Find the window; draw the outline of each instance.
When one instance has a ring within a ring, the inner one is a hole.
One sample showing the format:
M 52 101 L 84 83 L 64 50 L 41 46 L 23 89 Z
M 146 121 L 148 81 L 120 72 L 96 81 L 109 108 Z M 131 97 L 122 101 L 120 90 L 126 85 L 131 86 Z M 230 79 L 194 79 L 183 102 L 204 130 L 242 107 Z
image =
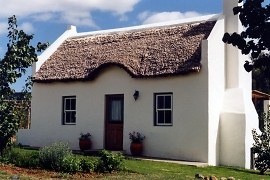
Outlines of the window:
M 119 123 L 123 122 L 123 118 L 124 100 L 124 96 L 122 95 L 107 95 L 106 98 L 107 98 L 106 103 L 107 101 L 107 117 L 109 122 L 112 123 Z
M 76 96 L 70 96 L 68 97 L 63 97 L 63 124 L 68 124 L 66 125 L 70 124 L 72 125 L 76 124 Z
M 154 122 L 156 126 L 171 126 L 172 124 L 172 93 L 157 93 L 153 96 L 155 96 L 155 109 Z
M 122 101 L 120 100 L 113 100 L 111 103 L 111 115 L 110 117 L 111 121 L 122 121 L 123 117 L 122 116 L 123 113 L 122 108 L 123 110 L 122 105 Z

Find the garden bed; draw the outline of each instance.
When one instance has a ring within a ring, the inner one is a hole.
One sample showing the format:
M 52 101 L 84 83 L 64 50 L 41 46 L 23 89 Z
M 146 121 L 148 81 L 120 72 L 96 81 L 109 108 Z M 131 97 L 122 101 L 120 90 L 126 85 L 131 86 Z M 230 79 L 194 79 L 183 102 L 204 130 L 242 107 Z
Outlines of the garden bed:
M 4 163 L 0 164 L 0 179 L 9 179 L 13 176 L 19 176 L 21 180 L 26 179 L 96 179 L 96 178 L 100 179 L 104 178 L 105 179 L 174 179 L 193 180 L 196 174 L 200 174 L 207 177 L 211 176 L 215 176 L 219 179 L 222 177 L 233 177 L 236 179 L 240 179 L 265 180 L 270 179 L 269 172 L 265 175 L 259 175 L 259 171 L 240 169 L 242 168 L 226 167 L 215 167 L 211 166 L 205 167 L 197 167 L 165 162 L 157 162 L 134 159 L 135 158 L 126 158 L 124 161 L 124 168 L 120 170 L 116 171 L 112 171 L 112 173 L 108 173 L 108 171 L 104 173 L 100 173 L 96 171 L 86 172 L 81 172 L 69 173 L 59 172 L 48 170 L 44 170 L 40 168 L 28 168 L 16 167 L 12 165 Z M 18 148 L 14 148 L 15 151 L 18 151 L 24 155 L 29 154 L 27 153 L 34 154 L 39 151 L 34 150 L 27 150 Z M 96 160 L 100 158 L 95 156 L 89 156 L 75 155 L 79 158 L 85 158 L 90 160 Z M 22 158 L 21 161 L 24 162 L 28 162 L 28 159 Z
M 97 178 L 98 177 L 103 176 L 96 173 L 76 173 L 72 174 L 62 173 L 51 171 L 44 170 L 40 169 L 32 169 L 17 167 L 13 165 L 7 164 L 1 164 L 0 167 L 0 175 L 0 179 L 4 179 L 3 177 L 5 177 L 5 179 L 14 177 L 23 177 L 27 179 L 36 179 L 34 178 L 41 179 L 46 179 L 50 178 L 55 179 L 91 179 L 95 177 Z

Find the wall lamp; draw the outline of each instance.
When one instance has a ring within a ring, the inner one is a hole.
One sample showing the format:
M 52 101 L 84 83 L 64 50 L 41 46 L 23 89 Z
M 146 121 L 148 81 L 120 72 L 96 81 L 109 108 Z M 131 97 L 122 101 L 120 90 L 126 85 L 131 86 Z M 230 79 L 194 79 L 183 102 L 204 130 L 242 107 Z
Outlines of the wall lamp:
M 137 90 L 136 89 L 133 95 L 135 101 L 138 99 L 139 95 L 139 91 Z

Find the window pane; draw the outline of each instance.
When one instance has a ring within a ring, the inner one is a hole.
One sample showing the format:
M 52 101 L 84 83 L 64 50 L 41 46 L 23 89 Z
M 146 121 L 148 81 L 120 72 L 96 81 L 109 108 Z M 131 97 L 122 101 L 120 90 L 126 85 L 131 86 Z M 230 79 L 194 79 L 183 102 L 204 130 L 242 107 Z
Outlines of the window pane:
M 164 107 L 164 96 L 157 96 L 157 108 L 159 109 L 163 109 Z
M 76 96 L 63 96 L 63 118 L 62 123 L 65 124 L 76 123 Z
M 71 99 L 71 110 L 76 110 L 76 99 Z
M 172 123 L 172 114 L 170 110 L 166 110 L 165 113 L 165 123 L 170 124 Z
M 112 100 L 111 105 L 111 121 L 121 121 L 122 119 L 122 105 L 121 100 Z
M 171 109 L 171 96 L 165 96 L 165 108 L 167 109 Z
M 157 114 L 157 119 L 158 117 L 157 121 L 158 123 L 162 123 L 162 125 L 165 121 L 164 120 L 164 111 L 158 111 Z
M 71 113 L 71 118 L 70 122 L 73 123 L 77 122 L 76 121 L 76 113 L 77 112 L 73 111 Z
M 70 99 L 65 99 L 65 110 L 70 110 Z
M 66 118 L 65 116 L 65 121 L 66 123 L 70 123 L 70 119 L 71 115 L 70 117 L 71 113 L 70 115 L 71 112 L 65 112 Z

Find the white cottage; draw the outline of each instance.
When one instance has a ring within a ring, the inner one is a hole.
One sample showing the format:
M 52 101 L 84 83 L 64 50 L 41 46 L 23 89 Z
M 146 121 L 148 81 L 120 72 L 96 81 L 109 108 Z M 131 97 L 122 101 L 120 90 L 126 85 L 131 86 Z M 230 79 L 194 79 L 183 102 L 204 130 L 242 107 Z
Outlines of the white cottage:
M 78 140 L 80 132 L 88 132 L 92 133 L 93 149 L 122 150 L 129 154 L 129 132 L 138 131 L 146 136 L 143 155 L 154 157 L 204 162 L 210 165 L 226 165 L 250 168 L 250 149 L 253 143 L 251 130 L 258 127 L 257 115 L 251 99 L 251 75 L 244 70 L 243 65 L 245 58 L 236 48 L 221 42 L 224 32 L 239 32 L 242 28 L 237 16 L 233 15 L 232 8 L 237 6 L 238 0 L 224 0 L 224 13 L 219 15 L 213 15 L 184 20 L 125 28 L 83 33 L 78 33 L 73 25 L 57 39 L 44 53 L 39 56 L 39 60 L 33 68 L 34 81 L 32 93 L 32 106 L 31 129 L 27 130 L 23 129 L 18 132 L 18 143 L 33 146 L 44 146 L 56 141 L 67 141 L 73 149 L 79 149 Z M 137 101 L 133 96 L 136 91 L 138 95 Z

